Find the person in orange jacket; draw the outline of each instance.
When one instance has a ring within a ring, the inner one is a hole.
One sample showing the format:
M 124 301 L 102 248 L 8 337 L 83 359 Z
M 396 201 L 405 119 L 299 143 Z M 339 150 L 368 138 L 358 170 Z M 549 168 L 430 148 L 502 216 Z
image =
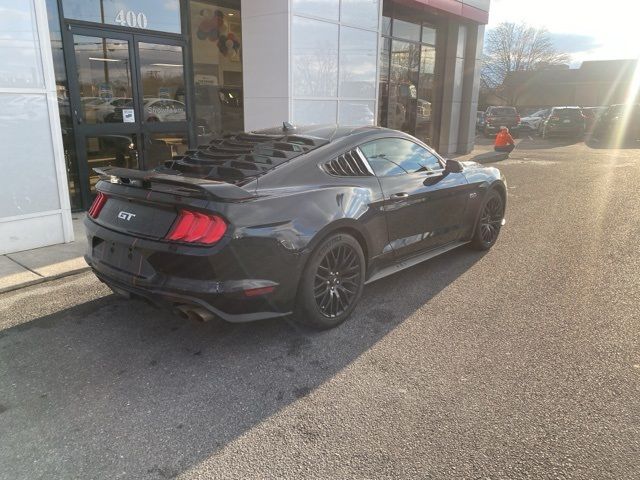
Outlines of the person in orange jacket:
M 513 138 L 509 132 L 508 127 L 502 126 L 499 132 L 496 136 L 494 147 L 495 152 L 504 152 L 508 154 L 512 152 L 515 147 L 515 143 Z

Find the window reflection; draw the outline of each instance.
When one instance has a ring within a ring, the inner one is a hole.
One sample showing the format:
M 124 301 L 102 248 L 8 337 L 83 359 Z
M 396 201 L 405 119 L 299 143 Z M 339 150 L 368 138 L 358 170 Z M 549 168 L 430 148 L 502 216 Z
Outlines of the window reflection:
M 156 133 L 149 136 L 148 143 L 145 150 L 145 163 L 144 168 L 147 170 L 153 169 L 164 164 L 164 162 L 170 160 L 175 156 L 183 155 L 188 148 L 188 142 L 186 133 L 166 133 Z
M 107 135 L 86 137 L 85 141 L 89 175 L 89 186 L 92 193 L 95 193 L 95 186 L 100 177 L 92 170 L 95 168 L 109 166 L 128 168 L 138 168 L 137 141 L 137 135 L 132 134 L 130 135 Z
M 316 97 L 337 97 L 338 63 L 338 25 L 294 16 L 292 23 L 292 62 L 294 95 Z
M 364 28 L 373 29 L 377 30 L 378 24 L 379 0 L 341 0 L 341 22 L 350 24 Z
M 376 33 L 348 27 L 342 27 L 340 35 L 340 96 L 355 98 L 375 98 L 376 57 L 377 53 L 377 37 Z
M 338 20 L 340 0 L 293 0 L 293 12 L 299 14 L 314 16 L 336 21 Z
M 144 112 L 143 111 L 144 121 L 153 122 L 169 122 L 186 121 L 186 107 L 183 101 L 185 97 L 184 82 L 184 73 L 182 47 L 178 46 L 155 44 L 140 42 L 138 46 L 139 52 Z
M 190 5 L 192 30 L 191 43 L 193 61 L 196 127 L 199 143 L 206 142 L 216 135 L 238 132 L 244 130 L 243 102 L 242 39 L 240 1 L 226 1 L 223 6 L 215 2 L 191 0 Z
M 129 46 L 127 41 L 106 38 L 74 35 L 74 47 L 81 101 L 82 116 L 85 122 L 92 124 L 96 123 L 115 122 L 117 118 L 114 114 L 117 108 L 132 102 L 132 90 L 131 69 L 129 57 Z
M 391 10 L 385 6 L 384 13 L 393 25 L 393 37 L 382 36 L 379 63 L 378 125 L 404 131 L 416 136 L 430 145 L 434 145 L 434 120 L 436 97 L 436 50 L 435 46 L 437 33 L 436 28 L 426 24 L 422 25 L 405 20 L 391 19 Z M 396 39 L 397 35 L 416 41 L 408 41 Z
M 421 48 L 419 79 L 417 97 L 416 136 L 432 146 L 433 142 L 433 127 L 432 122 L 434 95 L 435 71 L 435 58 L 436 52 L 435 47 L 424 45 Z
M 338 119 L 338 123 L 342 125 L 373 125 L 375 121 L 374 108 L 374 101 L 341 101 L 339 106 Z
M 418 45 L 404 41 L 392 40 L 391 47 L 389 91 L 388 98 L 387 127 L 415 134 L 415 126 L 417 107 L 417 90 L 420 49 Z
M 37 32 L 35 14 L 33 7 L 33 2 L 17 1 L 5 1 L 0 4 L 0 60 L 0 87 L 7 87 L 31 88 L 44 87 L 44 81 L 38 39 L 34 32 Z

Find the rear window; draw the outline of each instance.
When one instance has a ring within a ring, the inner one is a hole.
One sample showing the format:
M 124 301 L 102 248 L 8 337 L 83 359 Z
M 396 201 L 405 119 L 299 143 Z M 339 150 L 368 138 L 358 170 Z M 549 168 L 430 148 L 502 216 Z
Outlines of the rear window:
M 554 110 L 554 115 L 556 115 L 562 118 L 579 118 L 581 115 L 581 111 L 578 109 L 556 109 L 558 110 Z
M 492 108 L 489 113 L 492 115 L 503 116 L 508 116 L 512 115 L 513 116 L 517 115 L 516 109 L 512 107 L 501 107 L 499 108 Z

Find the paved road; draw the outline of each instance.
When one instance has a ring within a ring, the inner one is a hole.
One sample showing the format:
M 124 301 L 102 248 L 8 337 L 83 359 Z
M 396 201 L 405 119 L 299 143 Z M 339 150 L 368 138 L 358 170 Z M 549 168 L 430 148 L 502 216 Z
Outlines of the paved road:
M 640 197 L 640 150 L 595 150 L 582 145 L 547 144 L 525 138 L 510 160 L 499 163 L 509 180 L 508 222 L 495 249 L 484 255 L 461 249 L 368 287 L 353 320 L 333 331 L 317 334 L 301 331 L 280 320 L 247 325 L 188 324 L 142 303 L 118 300 L 89 273 L 0 296 L 0 479 L 265 478 L 564 478 L 631 479 L 640 477 Z

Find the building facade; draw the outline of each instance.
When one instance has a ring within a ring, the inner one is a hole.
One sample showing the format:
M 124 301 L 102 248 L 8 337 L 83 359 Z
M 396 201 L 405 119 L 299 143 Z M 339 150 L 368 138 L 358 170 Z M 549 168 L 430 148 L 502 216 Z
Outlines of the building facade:
M 500 89 L 503 99 L 490 99 L 497 103 L 508 101 L 511 105 L 521 108 L 547 108 L 555 106 L 573 105 L 587 107 L 605 106 L 624 103 L 634 98 L 638 98 L 636 77 L 638 70 L 639 60 L 631 59 L 627 60 L 584 61 L 578 69 L 559 68 L 514 72 L 507 76 Z
M 473 146 L 483 34 L 488 18 L 490 0 L 25 0 L 0 0 L 4 15 L 0 22 L 4 36 L 0 40 L 0 128 L 9 147 L 2 162 L 8 181 L 0 191 L 0 254 L 74 240 L 70 212 L 89 208 L 97 178 L 94 168 L 111 165 L 143 169 L 153 168 L 193 147 L 226 133 L 270 127 L 286 122 L 294 124 L 373 124 L 408 131 L 445 154 L 468 152 Z

